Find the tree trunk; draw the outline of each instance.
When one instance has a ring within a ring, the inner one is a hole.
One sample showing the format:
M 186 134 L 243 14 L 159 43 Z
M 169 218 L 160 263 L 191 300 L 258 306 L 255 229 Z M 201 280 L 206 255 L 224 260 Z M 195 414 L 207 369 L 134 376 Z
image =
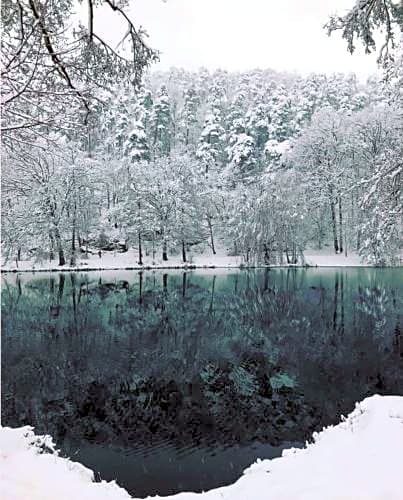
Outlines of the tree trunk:
M 55 244 L 53 235 L 51 231 L 49 231 L 50 248 L 49 257 L 50 261 L 54 260 L 55 256 L 54 253 Z
M 182 259 L 185 264 L 186 262 L 186 247 L 185 242 L 186 241 L 182 240 Z
M 71 255 L 70 264 L 71 266 L 75 266 L 76 264 L 76 246 L 75 242 L 76 238 L 75 219 L 73 222 L 72 234 L 72 238 Z
M 288 251 L 288 246 L 285 250 L 286 257 L 287 263 L 288 264 L 290 264 L 290 259 Z
M 138 252 L 139 256 L 138 263 L 139 265 L 143 265 L 143 263 L 142 256 L 143 258 L 142 249 L 142 242 L 141 233 L 139 230 L 138 235 Z
M 213 253 L 213 255 L 216 255 L 216 252 L 214 242 L 213 231 L 211 221 L 211 217 L 209 216 L 207 216 L 207 220 L 208 224 L 210 237 L 211 245 Z
M 77 194 L 76 190 L 75 169 L 73 164 L 72 174 L 73 186 L 74 192 L 73 190 L 74 198 L 73 212 L 72 225 L 72 240 L 70 264 L 72 266 L 76 266 L 76 232 L 77 210 Z M 88 148 L 89 156 L 91 151 L 90 136 L 90 131 L 89 126 L 87 130 L 88 136 Z
M 66 262 L 62 245 L 59 229 L 56 225 L 54 231 L 57 249 L 59 260 L 59 266 L 62 266 L 66 264 Z
M 163 261 L 167 261 L 168 260 L 167 251 L 167 243 L 165 239 L 163 241 L 162 255 L 162 259 Z
M 270 264 L 270 253 L 267 244 L 263 244 L 264 254 L 264 262 L 266 265 Z
M 321 224 L 320 220 L 317 220 L 316 223 L 318 234 L 317 232 L 318 242 L 318 249 L 321 250 L 322 248 L 322 241 L 323 237 Z
M 91 132 L 89 125 L 87 128 L 87 147 L 88 155 L 91 159 L 92 155 L 92 149 Z
M 280 265 L 283 265 L 284 257 L 284 241 L 282 240 L 281 239 L 278 243 L 278 252 Z
M 341 254 L 343 251 L 343 226 L 342 207 L 342 203 L 340 195 L 338 200 L 339 208 L 339 250 Z
M 21 247 L 19 247 L 17 251 L 17 260 L 20 261 L 21 261 Z
M 339 249 L 337 237 L 336 217 L 336 215 L 335 204 L 333 200 L 331 200 L 331 211 L 332 225 L 334 244 L 334 249 L 336 254 L 338 253 Z

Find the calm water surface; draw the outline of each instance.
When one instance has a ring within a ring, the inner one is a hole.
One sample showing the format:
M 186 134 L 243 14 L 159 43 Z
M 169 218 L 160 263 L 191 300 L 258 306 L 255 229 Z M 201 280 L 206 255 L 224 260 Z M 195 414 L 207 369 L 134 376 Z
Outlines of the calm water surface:
M 403 269 L 375 269 L 355 268 L 341 270 L 329 269 L 245 271 L 145 272 L 117 272 L 2 275 L 2 423 L 9 426 L 33 425 L 38 433 L 51 433 L 62 453 L 96 470 L 98 478 L 114 479 L 136 496 L 173 493 L 184 490 L 203 490 L 233 482 L 255 458 L 278 457 L 284 447 L 299 446 L 316 430 L 333 423 L 354 408 L 354 402 L 374 393 L 403 395 L 402 287 Z

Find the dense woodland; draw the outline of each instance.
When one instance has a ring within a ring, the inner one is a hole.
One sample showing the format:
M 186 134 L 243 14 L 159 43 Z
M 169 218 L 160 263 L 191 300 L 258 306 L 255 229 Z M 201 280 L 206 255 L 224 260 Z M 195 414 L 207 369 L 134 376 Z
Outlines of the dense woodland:
M 403 149 L 402 56 L 385 60 L 384 78 L 371 78 L 363 85 L 352 75 L 332 75 L 314 74 L 304 77 L 267 70 L 258 70 L 242 73 L 173 70 L 162 73 L 144 71 L 156 54 L 143 43 L 142 35 L 129 22 L 137 64 L 136 79 L 124 78 L 126 63 L 92 32 L 91 22 L 72 45 L 60 35 L 55 41 L 51 29 L 63 30 L 64 20 L 55 12 L 44 20 L 50 6 L 37 10 L 34 2 L 20 4 L 20 19 L 14 3 L 6 1 L 3 9 L 10 22 L 5 24 L 5 64 L 3 91 L 3 180 L 2 184 L 3 254 L 6 261 L 30 258 L 74 265 L 79 257 L 106 250 L 136 248 L 136 262 L 141 265 L 145 252 L 165 261 L 178 252 L 187 263 L 190 248 L 216 253 L 218 246 L 235 255 L 242 255 L 248 264 L 303 263 L 306 248 L 324 249 L 337 253 L 359 252 L 364 259 L 377 265 L 397 264 L 400 256 L 402 220 L 401 185 Z M 114 12 L 118 9 L 113 2 L 106 2 Z

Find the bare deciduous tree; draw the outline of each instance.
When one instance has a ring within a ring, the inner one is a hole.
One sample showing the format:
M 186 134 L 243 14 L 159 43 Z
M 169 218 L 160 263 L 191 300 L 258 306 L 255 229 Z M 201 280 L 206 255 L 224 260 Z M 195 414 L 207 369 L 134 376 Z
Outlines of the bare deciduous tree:
M 49 0 L 3 0 L 2 5 L 2 26 L 3 30 L 1 75 L 2 81 L 2 134 L 4 145 L 17 147 L 21 142 L 33 144 L 37 136 L 46 136 L 50 130 L 61 129 L 70 134 L 77 134 L 77 128 L 87 124 L 89 116 L 97 101 L 101 100 L 117 80 L 130 80 L 133 85 L 139 85 L 144 69 L 159 56 L 157 52 L 150 48 L 145 41 L 146 33 L 141 29 L 137 29 L 126 13 L 128 3 L 111 0 L 88 0 L 88 25 L 84 26 L 79 19 L 74 25 L 73 1 L 61 0 L 56 2 Z M 101 7 L 110 9 L 113 16 L 119 17 L 128 28 L 117 47 L 113 48 L 94 28 L 94 21 L 97 11 Z
M 374 34 L 378 29 L 382 29 L 384 39 L 378 54 L 378 62 L 384 64 L 393 59 L 393 50 L 396 46 L 396 31 L 403 31 L 403 2 L 399 0 L 358 0 L 354 6 L 348 13 L 343 16 L 333 15 L 325 26 L 329 35 L 338 30 L 342 30 L 342 37 L 347 41 L 349 53 L 355 52 L 355 39 L 360 40 L 364 45 L 366 53 L 370 53 L 377 50 Z

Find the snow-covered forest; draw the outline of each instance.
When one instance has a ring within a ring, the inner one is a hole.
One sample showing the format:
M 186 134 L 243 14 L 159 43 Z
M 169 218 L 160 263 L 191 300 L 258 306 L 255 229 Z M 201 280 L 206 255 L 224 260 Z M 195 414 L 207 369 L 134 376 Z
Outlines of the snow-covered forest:
M 353 75 L 311 75 L 305 78 L 268 71 L 233 74 L 223 71 L 211 73 L 202 69 L 195 73 L 173 69 L 169 72 L 150 74 L 138 92 L 127 86 L 116 86 L 111 96 L 99 108 L 87 128 L 86 136 L 80 138 L 63 131 L 52 133 L 51 137 L 35 139 L 35 144 L 21 143 L 6 152 L 3 169 L 3 238 L 8 258 L 27 254 L 74 262 L 78 252 L 98 248 L 137 247 L 139 265 L 144 251 L 162 252 L 165 261 L 172 252 L 180 252 L 185 263 L 188 247 L 207 244 L 214 255 L 218 242 L 224 241 L 234 253 L 243 255 L 246 262 L 289 263 L 303 262 L 303 252 L 308 246 L 338 253 L 357 251 L 370 262 L 380 265 L 395 263 L 400 244 L 399 235 L 401 212 L 400 188 L 403 150 L 402 109 L 397 98 L 398 84 L 372 80 L 362 86 Z
M 135 31 L 136 78 L 126 78 L 128 64 L 94 33 L 85 31 L 71 47 L 63 34 L 57 37 L 48 29 L 63 30 L 64 22 L 53 10 L 48 27 L 41 23 L 39 13 L 27 5 L 19 22 L 5 23 L 5 69 L 3 76 L 3 181 L 2 185 L 3 251 L 4 261 L 45 260 L 74 265 L 78 259 L 102 251 L 136 249 L 136 264 L 142 265 L 144 254 L 167 261 L 174 253 L 187 262 L 190 248 L 215 254 L 218 245 L 230 254 L 242 256 L 246 264 L 304 264 L 305 249 L 326 249 L 331 253 L 358 253 L 366 262 L 378 265 L 398 264 L 401 245 L 401 178 L 403 150 L 401 56 L 385 61 L 384 78 L 373 77 L 361 84 L 353 74 L 312 74 L 306 77 L 267 70 L 234 73 L 201 69 L 195 72 L 175 69 L 165 72 L 143 73 L 156 54 L 144 44 L 141 32 Z M 19 14 L 13 3 L 5 2 L 2 7 L 11 20 Z M 68 49 L 58 55 L 65 43 Z

